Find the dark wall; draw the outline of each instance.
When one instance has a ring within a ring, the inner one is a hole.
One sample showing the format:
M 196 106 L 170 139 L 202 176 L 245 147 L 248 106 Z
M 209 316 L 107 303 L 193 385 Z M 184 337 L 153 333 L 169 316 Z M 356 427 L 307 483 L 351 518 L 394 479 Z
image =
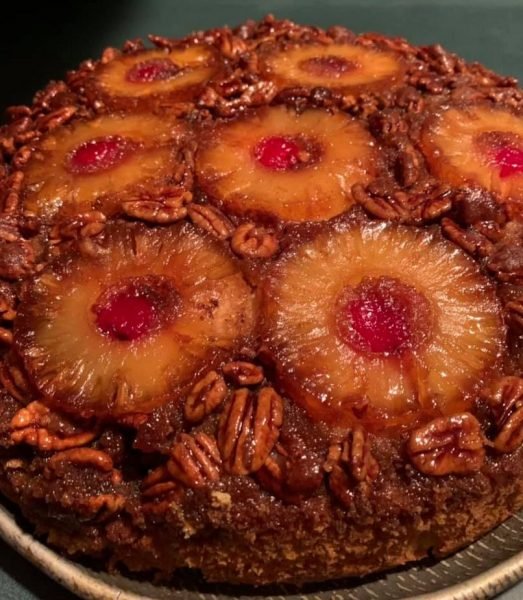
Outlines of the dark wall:
M 415 43 L 440 43 L 472 60 L 478 60 L 503 73 L 523 77 L 523 58 L 520 40 L 523 27 L 523 0 L 328 0 L 107 0 L 77 1 L 66 4 L 11 0 L 3 3 L 0 13 L 0 55 L 1 59 L 0 112 L 9 104 L 28 102 L 35 91 L 52 78 L 60 78 L 66 70 L 72 68 L 85 58 L 98 56 L 106 45 L 121 45 L 126 38 L 143 36 L 150 32 L 172 35 L 182 35 L 192 30 L 225 24 L 236 24 L 247 18 L 258 18 L 267 13 L 325 26 L 341 23 L 357 31 L 376 30 L 391 34 L 408 36 Z

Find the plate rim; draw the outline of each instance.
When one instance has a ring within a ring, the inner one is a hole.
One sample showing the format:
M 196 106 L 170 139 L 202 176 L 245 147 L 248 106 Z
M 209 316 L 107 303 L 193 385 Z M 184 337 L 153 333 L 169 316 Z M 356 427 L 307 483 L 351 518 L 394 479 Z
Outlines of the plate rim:
M 0 502 L 0 537 L 18 553 L 50 577 L 67 589 L 86 600 L 154 600 L 156 599 L 129 591 L 104 581 L 97 576 L 95 572 L 59 554 L 38 540 L 20 526 L 12 512 Z M 418 595 L 405 597 L 404 600 L 486 600 L 514 585 L 523 578 L 523 550 L 482 573 L 471 578 L 435 592 L 429 592 Z

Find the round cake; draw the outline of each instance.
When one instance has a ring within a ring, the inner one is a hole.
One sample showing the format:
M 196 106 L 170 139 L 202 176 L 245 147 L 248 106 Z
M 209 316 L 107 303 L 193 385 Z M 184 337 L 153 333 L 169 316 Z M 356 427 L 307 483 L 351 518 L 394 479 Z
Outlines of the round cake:
M 102 561 L 107 567 L 168 579 L 180 568 L 198 569 L 206 580 L 255 584 L 319 581 L 376 572 L 426 557 L 447 555 L 479 538 L 523 506 L 523 95 L 515 80 L 467 62 L 438 46 L 416 47 L 402 39 L 354 33 L 340 26 L 324 30 L 267 17 L 262 22 L 195 33 L 183 39 L 149 36 L 150 46 L 133 39 L 120 50 L 110 48 L 36 94 L 32 106 L 12 106 L 0 131 L 0 489 L 50 545 L 69 555 Z

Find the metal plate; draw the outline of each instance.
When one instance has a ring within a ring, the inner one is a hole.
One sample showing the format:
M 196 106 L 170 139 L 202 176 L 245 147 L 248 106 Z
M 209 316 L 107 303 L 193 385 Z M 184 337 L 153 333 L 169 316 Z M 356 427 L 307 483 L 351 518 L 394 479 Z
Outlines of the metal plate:
M 127 578 L 94 571 L 60 556 L 23 530 L 9 510 L 0 505 L 0 536 L 18 552 L 60 583 L 81 597 L 90 600 L 228 600 L 235 598 L 246 600 L 364 600 L 484 600 L 492 597 L 523 578 L 523 513 L 513 517 L 483 538 L 457 554 L 440 562 L 418 564 L 409 568 L 400 569 L 386 575 L 360 580 L 350 580 L 318 585 L 308 585 L 298 590 L 283 585 L 259 589 L 227 585 L 207 584 L 194 576 L 188 575 L 178 577 L 171 588 L 159 587 Z

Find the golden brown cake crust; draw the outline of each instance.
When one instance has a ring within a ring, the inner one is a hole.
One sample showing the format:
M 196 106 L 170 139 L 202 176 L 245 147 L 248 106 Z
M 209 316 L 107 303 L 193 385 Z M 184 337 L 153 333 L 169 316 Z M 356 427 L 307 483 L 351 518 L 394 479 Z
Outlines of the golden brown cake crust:
M 467 62 L 437 46 L 415 48 L 404 40 L 373 34 L 357 35 L 339 26 L 326 31 L 268 17 L 260 22 L 196 33 L 180 41 L 151 35 L 152 50 L 136 39 L 85 64 L 37 94 L 32 105 L 11 107 L 0 135 L 0 488 L 53 546 L 70 555 L 100 559 L 109 568 L 171 576 L 180 567 L 199 569 L 207 580 L 257 584 L 316 581 L 376 572 L 429 556 L 444 556 L 470 543 L 523 507 L 523 265 L 522 156 L 507 132 L 523 122 L 523 95 L 516 81 Z M 407 304 L 414 334 L 396 331 L 398 346 L 383 351 L 376 340 L 350 337 L 360 302 L 373 302 L 385 289 Z M 312 314 L 328 334 L 307 329 L 306 289 L 328 313 Z M 339 359 L 349 357 L 366 373 L 384 373 L 382 378 L 348 378 Z M 136 325 L 114 319 L 114 305 L 128 311 L 126 302 L 146 316 Z M 396 403 L 388 403 L 382 392 L 399 372 Z M 448 141 L 458 120 L 463 125 L 464 150 Z M 418 244 L 434 262 L 423 267 L 423 256 L 401 263 Z M 445 383 L 440 366 L 444 353 L 456 352 Z M 89 171 L 118 168 L 108 191 L 102 175 Z M 357 258 L 367 267 L 364 276 L 351 273 Z M 257 134 L 247 155 L 238 141 Z M 314 170 L 317 188 L 299 175 Z M 355 147 L 335 148 L 342 135 Z M 379 254 L 388 244 L 402 252 Z M 157 346 L 142 332 L 150 327 Z M 445 280 L 454 284 L 445 300 Z

